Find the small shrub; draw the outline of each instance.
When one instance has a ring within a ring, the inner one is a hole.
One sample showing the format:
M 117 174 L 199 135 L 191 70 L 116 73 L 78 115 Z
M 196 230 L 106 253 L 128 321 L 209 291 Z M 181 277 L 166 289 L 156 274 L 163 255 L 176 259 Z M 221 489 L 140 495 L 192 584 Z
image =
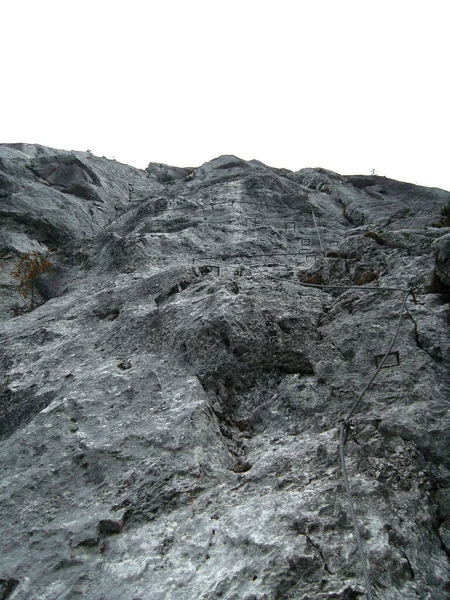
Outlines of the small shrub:
M 445 227 L 450 226 L 450 200 L 445 207 L 444 205 L 441 209 L 441 226 Z
M 248 471 L 252 468 L 251 464 L 247 462 L 237 462 L 236 464 L 231 470 L 235 472 L 236 473 L 244 473 Z
M 375 241 L 379 244 L 382 245 L 384 244 L 383 240 L 380 235 L 375 232 L 369 231 L 364 234 L 364 237 L 373 239 Z
M 365 271 L 361 276 L 356 276 L 354 279 L 354 283 L 357 285 L 364 285 L 369 283 L 379 278 L 379 276 L 377 273 L 369 271 Z
M 47 260 L 47 256 L 37 251 L 29 252 L 23 254 L 15 270 L 11 271 L 11 276 L 18 281 L 18 291 L 24 299 L 29 305 L 25 308 L 24 312 L 33 310 L 37 305 L 37 298 L 39 294 L 37 288 L 37 282 L 40 276 L 47 272 L 54 274 L 54 264 Z
M 433 272 L 431 282 L 427 289 L 426 293 L 437 294 L 442 294 L 445 301 L 450 302 L 450 286 L 443 284 L 438 274 L 434 270 Z
M 305 273 L 300 276 L 300 281 L 303 283 L 320 285 L 325 283 L 324 282 L 322 276 L 319 274 L 309 274 Z
M 441 216 L 440 221 L 432 223 L 430 227 L 450 227 L 450 200 L 446 205 L 441 208 Z
M 15 317 L 20 316 L 29 312 L 29 310 L 27 306 L 19 303 L 16 303 L 10 307 L 9 312 Z

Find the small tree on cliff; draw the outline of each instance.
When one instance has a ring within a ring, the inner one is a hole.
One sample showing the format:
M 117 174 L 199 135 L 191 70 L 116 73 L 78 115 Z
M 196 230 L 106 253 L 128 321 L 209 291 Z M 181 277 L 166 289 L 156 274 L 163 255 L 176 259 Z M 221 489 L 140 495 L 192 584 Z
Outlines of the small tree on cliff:
M 450 200 L 446 205 L 441 208 L 441 224 L 446 227 L 450 226 Z
M 47 256 L 37 251 L 29 252 L 23 254 L 15 270 L 11 272 L 12 277 L 18 281 L 18 291 L 26 301 L 30 303 L 28 308 L 31 312 L 37 305 L 36 300 L 38 294 L 37 287 L 37 282 L 40 276 L 47 272 L 54 274 L 54 264 L 47 260 Z

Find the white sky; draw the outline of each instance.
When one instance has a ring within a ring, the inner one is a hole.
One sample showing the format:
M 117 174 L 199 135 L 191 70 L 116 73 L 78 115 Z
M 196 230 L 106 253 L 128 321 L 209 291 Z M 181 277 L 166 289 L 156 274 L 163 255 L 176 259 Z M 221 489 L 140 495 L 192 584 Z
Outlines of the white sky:
M 0 141 L 38 143 L 58 148 L 85 150 L 143 168 L 151 161 L 181 166 L 197 166 L 222 154 L 234 154 L 245 159 L 257 158 L 267 164 L 297 170 L 303 167 L 322 167 L 346 174 L 368 173 L 374 168 L 379 174 L 419 184 L 450 189 L 450 0 L 103 0 L 2 0 L 0 7 Z

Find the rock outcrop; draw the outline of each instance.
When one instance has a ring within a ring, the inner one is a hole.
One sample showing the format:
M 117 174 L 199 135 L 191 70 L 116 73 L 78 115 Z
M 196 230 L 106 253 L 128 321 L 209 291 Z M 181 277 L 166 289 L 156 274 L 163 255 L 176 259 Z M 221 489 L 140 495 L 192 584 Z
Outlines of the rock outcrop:
M 363 599 L 365 587 L 339 461 L 339 427 L 391 343 L 406 290 L 410 290 L 392 354 L 355 411 L 345 450 L 353 499 L 376 595 L 389 600 L 450 599 L 450 381 L 449 228 L 433 227 L 450 193 L 372 176 L 343 176 L 321 169 L 283 170 L 225 155 L 197 168 L 182 169 L 153 163 L 144 171 L 83 152 L 65 152 L 34 145 L 0 144 L 0 361 L 1 480 L 0 598 L 15 600 L 93 599 L 214 600 Z M 10 275 L 24 252 L 46 253 L 56 269 L 37 280 L 42 305 L 31 311 L 21 308 L 16 282 Z

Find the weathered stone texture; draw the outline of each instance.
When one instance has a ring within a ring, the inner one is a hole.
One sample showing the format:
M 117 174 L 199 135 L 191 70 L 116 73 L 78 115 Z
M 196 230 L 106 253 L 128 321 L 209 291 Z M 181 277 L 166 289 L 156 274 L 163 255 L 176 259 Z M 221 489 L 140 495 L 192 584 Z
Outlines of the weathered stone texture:
M 0 541 L 0 598 L 19 600 L 93 599 L 212 600 L 363 599 L 365 587 L 348 511 L 338 454 L 338 427 L 375 369 L 375 356 L 386 352 L 396 326 L 405 289 L 412 288 L 394 350 L 399 353 L 400 365 L 382 370 L 357 410 L 345 449 L 356 510 L 377 594 L 389 600 L 450 599 L 450 442 L 449 229 L 432 227 L 450 193 L 372 176 L 343 176 L 321 169 L 303 169 L 295 173 L 226 155 L 196 168 L 181 169 L 151 162 L 146 172 L 82 152 L 64 152 L 30 144 L 0 145 L 0 319 L 1 530 Z M 56 271 L 38 281 L 44 304 L 15 318 L 10 311 L 20 299 L 10 274 L 23 251 L 49 252 Z M 348 286 L 352 289 L 307 287 L 301 283 Z

